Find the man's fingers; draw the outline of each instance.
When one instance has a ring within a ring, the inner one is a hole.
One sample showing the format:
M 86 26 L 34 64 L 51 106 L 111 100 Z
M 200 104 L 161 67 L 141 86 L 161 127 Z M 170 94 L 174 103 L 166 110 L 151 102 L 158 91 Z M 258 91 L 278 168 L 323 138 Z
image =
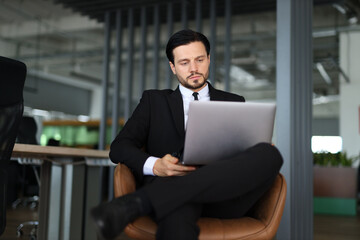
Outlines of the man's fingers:
M 179 161 L 178 158 L 171 156 L 173 155 L 168 154 L 166 155 L 165 155 L 163 159 L 171 163 L 175 164 Z
M 196 169 L 196 168 L 192 166 L 188 166 L 178 165 L 177 164 L 175 165 L 174 166 L 173 170 L 178 171 L 184 172 L 184 171 L 188 172 L 186 171 L 192 171 Z
M 155 175 L 160 176 L 182 176 L 187 174 L 188 172 L 196 170 L 197 169 L 193 166 L 188 166 L 177 164 L 179 160 L 169 154 L 167 154 L 162 158 L 157 160 L 154 166 L 153 171 Z

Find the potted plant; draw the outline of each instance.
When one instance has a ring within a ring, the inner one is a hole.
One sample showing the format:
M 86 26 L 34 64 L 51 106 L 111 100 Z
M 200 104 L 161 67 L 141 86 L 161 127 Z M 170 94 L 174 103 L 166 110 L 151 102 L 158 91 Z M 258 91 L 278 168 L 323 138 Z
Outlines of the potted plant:
M 320 153 L 314 153 L 313 157 L 314 159 L 314 212 L 324 214 L 352 215 L 356 215 L 357 185 L 358 177 L 357 179 L 358 168 L 353 167 L 359 157 L 348 157 L 345 152 L 332 153 L 326 152 L 322 152 Z

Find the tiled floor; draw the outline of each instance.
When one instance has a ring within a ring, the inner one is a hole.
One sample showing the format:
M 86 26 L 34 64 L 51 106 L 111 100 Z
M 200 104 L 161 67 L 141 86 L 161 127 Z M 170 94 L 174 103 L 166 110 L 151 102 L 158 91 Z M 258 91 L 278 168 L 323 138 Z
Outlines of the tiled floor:
M 314 217 L 314 240 L 360 240 L 360 216 L 354 217 L 332 216 L 324 216 L 318 215 Z
M 2 240 L 10 240 L 27 239 L 31 239 L 29 236 L 32 229 L 32 227 L 24 227 L 23 230 L 23 235 L 18 238 L 17 235 L 17 227 L 22 223 L 29 221 L 33 221 L 37 220 L 38 216 L 37 211 L 35 210 L 30 209 L 26 207 L 18 207 L 20 208 L 14 210 L 10 208 L 10 209 L 7 210 L 7 217 L 6 221 L 7 221 L 5 230 L 3 234 L 0 238 Z
M 316 215 L 314 218 L 314 240 L 360 240 L 360 216 L 354 217 L 328 216 L 325 216 Z M 19 224 L 23 222 L 37 219 L 37 212 L 23 207 L 15 210 L 9 209 L 7 213 L 7 226 L 4 233 L 0 238 L 2 240 L 8 240 L 31 239 L 29 236 L 31 229 L 30 227 L 24 228 L 24 234 L 19 238 L 17 238 L 16 233 L 16 229 Z M 128 240 L 130 239 L 123 234 L 117 240 Z

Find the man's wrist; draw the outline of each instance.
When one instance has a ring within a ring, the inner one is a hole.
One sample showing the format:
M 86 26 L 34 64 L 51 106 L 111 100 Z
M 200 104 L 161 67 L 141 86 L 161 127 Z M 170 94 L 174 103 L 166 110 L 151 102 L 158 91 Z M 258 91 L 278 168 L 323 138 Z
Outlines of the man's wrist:
M 151 156 L 145 161 L 145 163 L 143 167 L 143 174 L 146 175 L 150 175 L 155 176 L 154 171 L 153 173 L 153 168 L 157 159 L 159 159 L 159 158 Z

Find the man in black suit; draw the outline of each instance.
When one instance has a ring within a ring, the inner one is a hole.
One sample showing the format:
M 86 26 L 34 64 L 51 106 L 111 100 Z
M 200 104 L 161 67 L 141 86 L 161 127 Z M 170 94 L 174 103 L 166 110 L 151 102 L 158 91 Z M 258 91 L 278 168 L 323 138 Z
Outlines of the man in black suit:
M 131 117 L 111 145 L 110 158 L 115 163 L 121 162 L 125 164 L 133 171 L 139 187 L 136 192 L 113 200 L 94 208 L 91 213 L 97 227 L 98 232 L 103 238 L 110 239 L 116 237 L 128 223 L 143 215 L 151 215 L 158 224 L 157 239 L 198 239 L 199 229 L 196 224 L 199 217 L 204 216 L 222 218 L 237 218 L 244 216 L 247 212 L 270 186 L 279 172 L 283 161 L 281 155 L 275 147 L 266 143 L 260 143 L 227 159 L 223 159 L 201 167 L 189 166 L 178 164 L 178 152 L 184 147 L 185 132 L 189 102 L 194 100 L 203 101 L 245 101 L 242 96 L 214 89 L 208 81 L 210 58 L 210 43 L 203 34 L 189 30 L 183 30 L 176 33 L 170 38 L 166 48 L 166 52 L 172 71 L 180 83 L 176 90 L 149 90 L 144 92 L 139 104 Z

